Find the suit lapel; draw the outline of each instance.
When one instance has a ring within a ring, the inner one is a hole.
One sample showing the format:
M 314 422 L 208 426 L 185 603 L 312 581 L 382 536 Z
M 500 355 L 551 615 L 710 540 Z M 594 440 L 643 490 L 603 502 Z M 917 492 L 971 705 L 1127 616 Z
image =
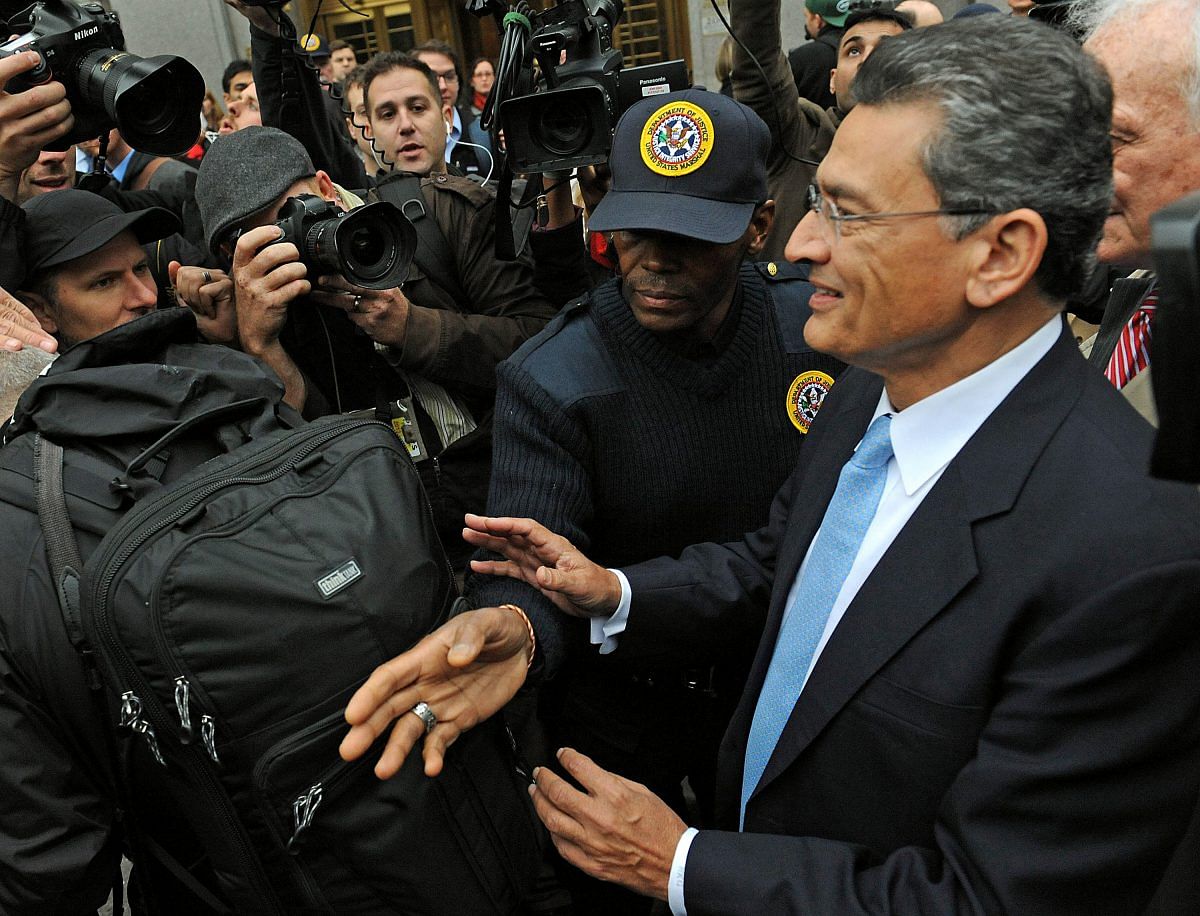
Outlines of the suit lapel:
M 972 581 L 978 570 L 972 527 L 977 521 L 1009 511 L 1016 500 L 1034 463 L 1079 396 L 1087 367 L 1068 329 L 960 451 L 896 538 L 856 595 L 817 662 L 760 781 L 756 795 L 794 762 L 864 684 Z M 798 567 L 797 563 L 776 569 L 787 580 L 776 580 L 767 628 L 739 714 L 739 750 L 744 754 L 745 737 L 779 630 L 780 607 Z M 866 427 L 855 424 L 851 435 L 856 443 Z M 820 503 L 822 515 L 832 495 L 832 487 Z

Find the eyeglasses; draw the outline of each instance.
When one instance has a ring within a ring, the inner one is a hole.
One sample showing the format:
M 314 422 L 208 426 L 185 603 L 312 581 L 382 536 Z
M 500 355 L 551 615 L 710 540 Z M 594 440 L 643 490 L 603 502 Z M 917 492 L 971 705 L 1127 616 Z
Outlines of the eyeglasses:
M 439 81 L 443 81 L 448 84 L 458 83 L 458 76 L 456 70 L 451 69 L 444 72 L 433 70 L 434 75 Z
M 846 214 L 841 212 L 835 203 L 824 198 L 816 184 L 809 184 L 806 197 L 808 208 L 818 216 L 818 220 L 828 240 L 840 241 L 843 223 L 887 219 L 941 216 L 991 215 L 996 211 L 980 208 L 947 208 L 919 211 L 891 212 L 880 212 L 860 214 Z M 832 225 L 832 234 L 828 231 Z

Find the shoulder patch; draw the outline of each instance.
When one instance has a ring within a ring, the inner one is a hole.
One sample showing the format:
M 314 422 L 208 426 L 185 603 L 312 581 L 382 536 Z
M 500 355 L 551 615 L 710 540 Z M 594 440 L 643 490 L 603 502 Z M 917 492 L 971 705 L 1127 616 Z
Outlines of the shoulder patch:
M 481 209 L 494 201 L 495 197 L 493 192 L 468 178 L 443 173 L 426 177 L 422 182 L 422 188 L 433 188 L 436 192 L 449 193 L 465 199 L 476 209 Z
M 825 398 L 834 384 L 834 379 L 829 375 L 820 371 L 810 371 L 797 376 L 790 385 L 787 393 L 786 406 L 789 418 L 801 434 L 807 434 Z

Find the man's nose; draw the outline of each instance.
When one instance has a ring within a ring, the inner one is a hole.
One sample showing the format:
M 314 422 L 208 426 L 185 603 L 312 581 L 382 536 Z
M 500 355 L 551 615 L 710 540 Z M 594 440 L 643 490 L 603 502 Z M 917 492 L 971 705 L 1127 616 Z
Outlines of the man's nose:
M 143 276 L 131 273 L 128 279 L 128 309 L 153 307 L 157 302 L 157 285 L 152 275 L 147 273 Z
M 785 258 L 793 263 L 805 260 L 821 263 L 829 259 L 831 250 L 820 223 L 820 218 L 815 212 L 809 211 L 796 226 L 785 247 Z

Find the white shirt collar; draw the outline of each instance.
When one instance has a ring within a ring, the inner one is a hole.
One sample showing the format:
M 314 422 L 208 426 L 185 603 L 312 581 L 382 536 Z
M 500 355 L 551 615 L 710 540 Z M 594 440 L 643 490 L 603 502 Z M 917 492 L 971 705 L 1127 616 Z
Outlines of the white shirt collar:
M 971 375 L 901 411 L 895 410 L 884 388 L 872 419 L 884 414 L 893 414 L 890 430 L 895 459 L 906 495 L 911 496 L 934 476 L 948 465 L 991 414 L 1057 341 L 1062 329 L 1062 315 L 1056 315 L 1019 345 Z

